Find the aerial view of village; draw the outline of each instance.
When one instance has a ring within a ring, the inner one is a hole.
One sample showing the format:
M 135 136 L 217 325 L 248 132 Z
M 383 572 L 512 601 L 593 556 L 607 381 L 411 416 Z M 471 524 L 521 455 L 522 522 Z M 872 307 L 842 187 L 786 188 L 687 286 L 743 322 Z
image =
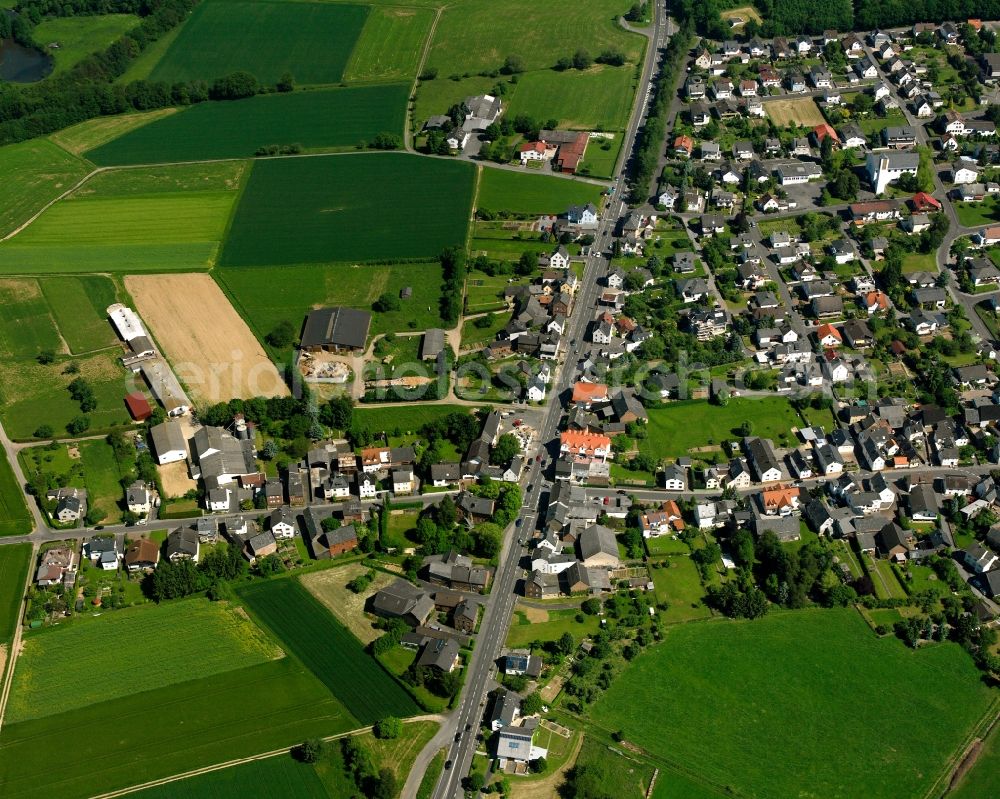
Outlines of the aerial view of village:
M 236 0 L 0 0 L 0 798 L 5 799 L 480 799 L 998 799 L 1000 782 L 1000 0 Z

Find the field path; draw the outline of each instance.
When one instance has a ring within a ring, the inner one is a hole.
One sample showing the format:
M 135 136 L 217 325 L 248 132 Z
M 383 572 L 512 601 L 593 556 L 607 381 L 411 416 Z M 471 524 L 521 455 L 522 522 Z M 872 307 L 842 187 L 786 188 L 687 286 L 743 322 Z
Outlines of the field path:
M 113 799 L 143 790 L 168 784 L 193 777 L 253 762 L 289 754 L 298 744 L 294 746 L 281 748 L 243 758 L 235 759 L 170 776 L 121 789 L 95 795 L 91 799 Z M 371 726 L 367 726 L 323 738 L 324 743 L 373 731 Z M 437 714 L 425 714 L 404 719 L 403 724 L 426 721 L 443 722 L 445 717 Z
M 424 43 L 424 47 L 419 61 L 411 88 L 410 97 L 415 97 L 419 81 L 429 54 L 439 21 L 447 6 L 440 6 L 435 9 L 435 16 Z M 410 152 L 414 152 L 412 131 L 414 102 L 408 102 L 404 125 L 404 149 Z
M 15 626 L 15 630 L 6 661 L 6 673 L 0 665 L 0 674 L 3 674 L 3 682 L 0 691 L 0 730 L 2 730 L 4 717 L 11 692 L 16 663 L 20 653 L 23 624 L 19 623 Z M 23 590 L 23 597 L 19 607 L 22 622 L 26 610 L 27 592 L 32 583 L 35 573 L 34 565 L 38 549 L 38 544 L 32 544 L 31 558 L 27 572 L 27 580 Z

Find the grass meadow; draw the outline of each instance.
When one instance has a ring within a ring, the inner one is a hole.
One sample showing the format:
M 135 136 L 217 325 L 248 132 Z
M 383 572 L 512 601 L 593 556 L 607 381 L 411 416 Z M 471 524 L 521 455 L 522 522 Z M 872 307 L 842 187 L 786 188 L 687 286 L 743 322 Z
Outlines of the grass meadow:
M 104 275 L 93 275 L 79 276 L 66 275 L 58 277 L 41 277 L 38 281 L 60 333 L 72 353 L 81 353 L 114 346 L 117 338 L 107 318 L 106 309 L 117 300 L 117 289 L 112 280 Z
M 7 545 L 0 547 L 0 644 L 4 644 L 11 639 L 18 624 L 22 596 L 31 562 L 32 547 L 29 543 Z
M 348 63 L 344 76 L 346 81 L 409 80 L 414 77 L 435 15 L 431 10 L 408 7 L 376 7 L 371 9 Z
M 489 3 L 472 2 L 456 4 L 447 8 L 439 21 L 428 58 L 428 66 L 438 68 L 440 79 L 456 74 L 477 73 L 483 70 L 499 69 L 508 55 L 520 55 L 527 70 L 545 69 L 554 65 L 560 57 L 573 55 L 578 49 L 585 49 L 594 57 L 607 48 L 620 49 L 633 64 L 641 57 L 645 41 L 642 36 L 624 31 L 616 23 L 617 18 L 629 10 L 630 0 L 589 0 L 586 4 L 568 0 L 554 0 L 541 6 L 531 0 L 506 0 L 503 7 L 503 22 L 499 25 L 497 9 Z
M 996 790 L 997 778 L 1000 773 L 1000 726 L 994 726 L 992 732 L 983 743 L 982 749 L 974 765 L 952 791 L 947 794 L 949 799 L 979 799 L 993 795 Z
M 108 613 L 98 619 L 84 619 L 68 625 L 47 628 L 26 637 L 23 651 L 17 662 L 14 685 L 5 717 L 8 724 L 120 699 L 139 693 L 270 661 L 281 656 L 281 650 L 247 617 L 224 603 L 195 598 L 157 605 L 149 604 Z
M 0 183 L 4 188 L 0 200 L 0 235 L 8 234 L 38 211 L 47 203 L 55 199 L 81 179 L 90 171 L 90 165 L 45 139 L 34 139 L 0 148 Z
M 104 50 L 141 21 L 137 16 L 130 14 L 104 14 L 92 16 L 73 16 L 45 19 L 34 28 L 33 33 L 35 40 L 44 44 L 52 42 L 58 43 L 60 47 L 48 51 L 54 59 L 54 67 L 53 74 L 58 74 L 68 69 L 92 53 Z
M 104 514 L 101 521 L 116 523 L 121 522 L 124 493 L 122 486 L 122 478 L 132 476 L 133 464 L 119 462 L 111 446 L 103 439 L 80 442 L 80 451 L 84 472 L 84 482 L 87 490 L 90 507 Z
M 86 158 L 104 166 L 241 158 L 251 157 L 261 146 L 298 144 L 307 150 L 351 148 L 381 132 L 402 132 L 409 87 L 403 83 L 264 95 L 237 101 L 202 103 L 137 128 L 88 152 Z
M 411 287 L 413 296 L 400 302 L 400 310 L 373 314 L 370 335 L 414 329 L 420 330 L 444 325 L 439 309 L 442 274 L 440 263 L 435 263 L 298 265 L 292 266 L 215 269 L 212 274 L 229 297 L 234 306 L 261 341 L 279 322 L 288 321 L 298 330 L 309 310 L 315 307 L 334 305 L 368 308 L 385 291 L 397 296 L 404 287 Z
M 240 589 L 240 596 L 252 612 L 262 620 L 288 651 L 302 661 L 362 724 L 370 724 L 387 714 L 402 717 L 416 714 L 419 709 L 404 689 L 372 658 L 365 652 L 360 642 L 344 627 L 294 578 L 259 583 Z
M 121 199 L 143 197 L 158 198 L 165 194 L 236 192 L 249 171 L 250 161 L 225 161 L 221 162 L 176 164 L 122 169 L 112 169 L 95 174 L 69 196 L 70 200 L 106 198 Z
M 0 459 L 0 536 L 9 535 L 22 535 L 30 533 L 33 526 L 32 518 L 28 510 L 22 488 L 18 483 L 8 458 L 4 453 Z
M 947 760 L 958 753 L 971 726 L 986 712 L 993 698 L 968 655 L 954 644 L 940 644 L 915 652 L 893 638 L 877 639 L 854 609 L 776 613 L 752 622 L 726 621 L 668 627 L 664 642 L 638 657 L 615 681 L 594 707 L 591 717 L 610 730 L 622 729 L 625 737 L 668 765 L 674 764 L 745 797 L 798 796 L 865 796 L 874 799 L 921 796 L 947 767 Z
M 60 351 L 61 342 L 48 305 L 37 280 L 29 278 L 0 278 L 0 307 L 4 308 L 0 319 L 0 358 L 32 358 L 43 350 Z
M 8 435 L 14 440 L 31 440 L 39 425 L 51 425 L 56 435 L 65 435 L 65 425 L 80 413 L 79 405 L 69 395 L 67 387 L 76 375 L 63 373 L 68 361 L 58 359 L 54 364 L 42 365 L 34 361 L 12 361 L 0 358 L 0 413 Z M 97 400 L 97 408 L 88 414 L 91 424 L 88 434 L 96 434 L 118 425 L 132 425 L 122 399 L 131 389 L 131 379 L 119 362 L 115 351 L 105 351 L 72 360 L 79 366 L 79 375 L 89 381 Z
M 542 174 L 522 173 L 485 167 L 481 171 L 478 194 L 476 200 L 477 208 L 529 216 L 564 213 L 569 205 L 592 203 L 599 206 L 603 190 L 602 186 Z
M 665 558 L 661 561 L 666 567 L 651 569 L 655 595 L 658 602 L 666 602 L 669 606 L 667 610 L 662 612 L 662 618 L 667 622 L 686 622 L 711 616 L 711 611 L 702 601 L 706 593 L 701 581 L 697 566 L 687 555 L 678 555 Z M 655 541 L 665 540 L 661 538 L 649 540 L 651 552 Z
M 584 70 L 570 70 L 563 72 L 541 70 L 527 73 L 521 76 L 509 99 L 508 114 L 526 114 L 538 120 L 558 119 L 560 128 L 587 130 L 621 131 L 626 127 L 634 98 L 635 68 L 629 65 L 618 67 L 597 65 Z
M 214 260 L 236 197 L 235 191 L 166 194 L 146 197 L 67 199 L 54 205 L 14 238 L 0 245 L 0 270 L 24 273 L 89 272 L 110 270 L 122 272 L 208 269 Z
M 454 412 L 469 410 L 463 406 L 442 404 L 395 407 L 390 406 L 374 407 L 355 407 L 353 415 L 353 419 L 356 424 L 372 431 L 385 431 L 391 433 L 397 429 L 403 432 L 417 432 L 423 425 Z
M 53 143 L 72 155 L 80 155 L 86 151 L 95 148 L 136 128 L 177 112 L 177 108 L 171 107 L 162 109 L 89 119 L 51 134 L 48 138 Z
M 568 632 L 578 639 L 594 634 L 599 628 L 600 619 L 596 616 L 584 615 L 582 623 L 575 620 L 580 611 L 574 608 L 547 610 L 547 620 L 532 619 L 522 610 L 515 609 L 507 640 L 507 646 L 512 648 L 525 647 L 535 641 L 555 641 Z
M 670 458 L 687 455 L 698 448 L 719 446 L 724 439 L 734 441 L 740 438 L 739 428 L 747 420 L 753 425 L 752 435 L 776 440 L 787 434 L 791 427 L 800 425 L 801 421 L 786 398 L 778 397 L 732 398 L 725 407 L 710 405 L 707 401 L 695 400 L 669 403 L 664 407 L 649 410 L 648 436 L 639 442 L 640 450 L 657 458 Z
M 472 197 L 474 167 L 468 163 L 430 159 L 399 153 L 377 153 L 360 155 L 266 160 L 256 163 L 232 221 L 220 262 L 223 266 L 257 266 L 338 261 L 375 261 L 402 258 L 436 257 L 447 246 L 465 244 Z
M 286 72 L 291 73 L 298 84 L 331 84 L 341 80 L 348 59 L 365 23 L 367 7 L 359 5 L 300 2 L 242 2 L 238 0 L 207 0 L 197 7 L 167 51 L 151 72 L 150 80 L 170 82 L 213 79 L 240 70 L 248 71 L 262 83 L 273 84 Z
M 307 738 L 330 735 L 356 728 L 359 724 L 307 669 L 292 658 L 284 658 L 135 693 L 117 702 L 100 702 L 74 710 L 5 726 L 0 734 L 0 779 L 6 799 L 43 799 L 56 793 L 65 799 L 77 799 L 241 757 L 296 744 Z M 155 669 L 156 663 L 147 657 L 133 665 L 133 672 Z M 87 680 L 106 688 L 104 676 L 90 672 Z M 182 679 L 198 656 L 194 655 L 180 669 Z

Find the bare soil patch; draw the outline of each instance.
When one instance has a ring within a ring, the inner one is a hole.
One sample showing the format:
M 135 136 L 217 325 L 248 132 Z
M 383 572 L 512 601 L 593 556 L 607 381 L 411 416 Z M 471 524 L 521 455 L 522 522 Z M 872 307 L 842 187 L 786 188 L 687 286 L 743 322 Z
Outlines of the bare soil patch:
M 187 461 L 180 461 L 174 463 L 157 466 L 166 497 L 175 498 L 183 497 L 188 491 L 197 489 L 197 483 L 189 477 Z
M 549 615 L 548 611 L 543 609 L 521 604 L 518 606 L 517 610 L 523 612 L 528 621 L 532 623 L 543 623 L 549 621 Z
M 277 369 L 251 331 L 212 278 L 206 273 L 129 276 L 125 277 L 125 285 L 135 301 L 137 310 L 196 404 L 213 404 L 236 398 L 287 396 L 289 392 Z
M 768 117 L 778 126 L 783 127 L 791 122 L 800 125 L 810 127 L 822 124 L 826 121 L 814 99 L 809 97 L 791 99 L 769 100 L 763 104 Z
M 345 566 L 312 573 L 302 577 L 301 582 L 325 607 L 361 641 L 366 645 L 381 636 L 381 631 L 375 629 L 372 622 L 366 615 L 364 609 L 367 599 L 379 590 L 392 582 L 394 578 L 382 572 L 377 572 L 373 581 L 363 593 L 355 594 L 346 587 L 348 582 L 367 571 L 367 567 L 360 563 L 353 563 Z

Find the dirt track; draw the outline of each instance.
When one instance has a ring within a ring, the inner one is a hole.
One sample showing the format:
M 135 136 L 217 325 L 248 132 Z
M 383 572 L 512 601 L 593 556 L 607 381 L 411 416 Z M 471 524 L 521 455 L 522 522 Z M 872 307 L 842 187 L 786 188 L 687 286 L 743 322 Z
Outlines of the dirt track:
M 256 396 L 286 396 L 289 392 L 278 371 L 248 327 L 210 276 L 202 273 L 126 276 L 125 285 L 135 301 L 137 311 L 168 359 L 196 405 L 211 404 L 236 398 L 250 398 Z

